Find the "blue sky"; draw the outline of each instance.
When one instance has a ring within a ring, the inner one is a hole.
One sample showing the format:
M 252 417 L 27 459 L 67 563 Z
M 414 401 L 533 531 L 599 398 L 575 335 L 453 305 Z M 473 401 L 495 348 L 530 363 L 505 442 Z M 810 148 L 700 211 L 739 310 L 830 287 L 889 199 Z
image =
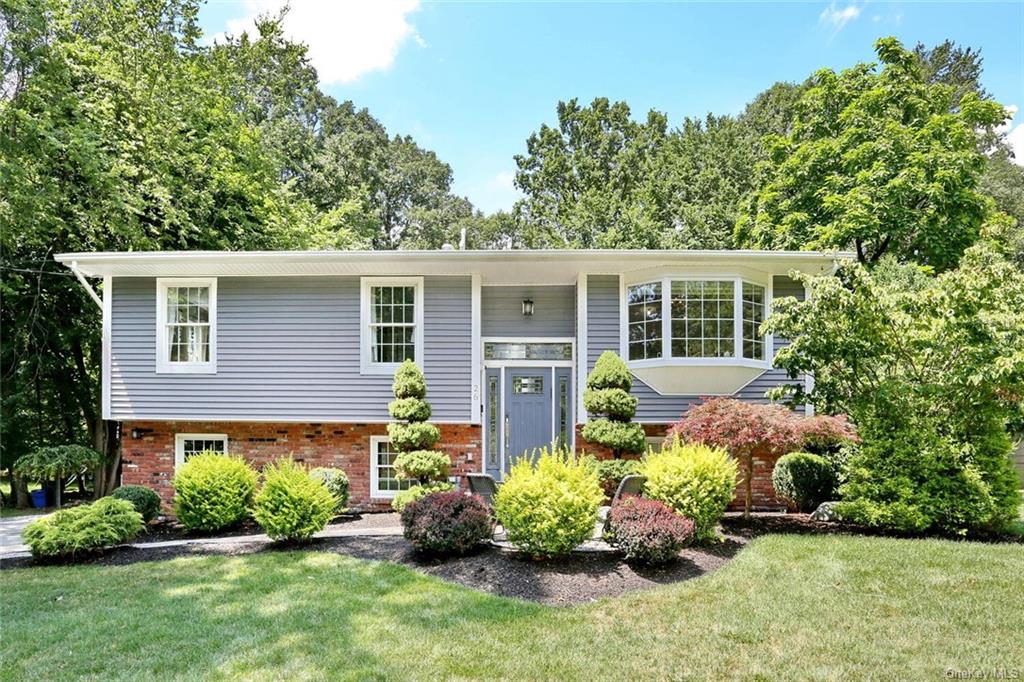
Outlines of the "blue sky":
M 453 167 L 455 191 L 486 211 L 510 208 L 518 195 L 512 184 L 515 154 L 525 153 L 525 139 L 543 123 L 554 124 L 557 101 L 576 97 L 585 102 L 599 96 L 627 101 L 639 119 L 652 107 L 666 113 L 674 127 L 686 116 L 739 112 L 751 98 L 777 80 L 801 80 L 820 67 L 842 68 L 873 58 L 872 43 L 880 36 L 895 35 L 909 46 L 919 41 L 932 45 L 946 38 L 981 49 L 985 62 L 984 85 L 1003 104 L 1024 108 L 1024 2 L 993 2 L 583 3 L 355 2 L 293 0 L 285 28 L 292 37 L 308 44 L 325 92 L 368 108 L 392 133 L 409 134 Z M 210 35 L 243 30 L 255 15 L 283 6 L 283 0 L 212 0 L 200 13 L 203 29 Z M 1015 116 L 1013 136 L 1024 158 L 1024 115 Z

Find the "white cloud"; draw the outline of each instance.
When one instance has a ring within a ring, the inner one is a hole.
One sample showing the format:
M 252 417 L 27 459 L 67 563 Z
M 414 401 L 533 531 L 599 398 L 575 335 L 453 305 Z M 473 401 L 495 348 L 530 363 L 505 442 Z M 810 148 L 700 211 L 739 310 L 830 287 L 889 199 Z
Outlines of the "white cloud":
M 456 194 L 465 195 L 472 201 L 475 207 L 487 213 L 491 213 L 500 210 L 510 210 L 516 201 L 524 195 L 514 186 L 515 170 L 502 170 L 489 177 L 485 176 L 463 183 L 456 177 L 454 190 Z
M 1014 124 L 1019 109 L 1017 105 L 1010 105 L 1005 108 L 1007 115 L 1007 119 L 1005 123 L 997 128 L 996 132 L 1000 134 L 1005 134 L 1005 142 L 1012 151 L 1014 156 L 1013 161 L 1018 165 L 1024 166 L 1024 122 L 1018 122 Z
M 291 39 L 308 45 L 310 62 L 316 68 L 322 85 L 353 82 L 368 73 L 387 70 L 393 63 L 401 46 L 410 38 L 423 48 L 426 44 L 409 20 L 409 15 L 419 9 L 419 0 L 386 0 L 331 2 L 312 0 L 291 0 L 283 25 L 285 34 Z M 276 15 L 285 4 L 285 0 L 244 0 L 244 16 L 227 21 L 227 33 L 237 35 L 245 31 L 252 33 L 256 17 L 263 14 Z
M 837 7 L 835 0 L 832 0 L 828 7 L 823 10 L 819 16 L 819 23 L 834 27 L 834 33 L 838 33 L 850 22 L 858 18 L 861 13 L 862 8 L 852 3 L 841 9 Z

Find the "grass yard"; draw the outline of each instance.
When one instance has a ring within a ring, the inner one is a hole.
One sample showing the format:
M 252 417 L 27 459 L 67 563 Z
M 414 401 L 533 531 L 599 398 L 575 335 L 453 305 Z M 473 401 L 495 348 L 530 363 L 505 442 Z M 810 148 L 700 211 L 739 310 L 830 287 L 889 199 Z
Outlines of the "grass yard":
M 445 678 L 578 679 L 719 677 L 779 679 L 944 678 L 947 669 L 1024 669 L 1024 546 L 858 537 L 777 535 L 758 538 L 721 571 L 702 578 L 576 608 L 553 608 L 495 597 L 430 578 L 398 565 L 362 561 L 331 553 L 275 552 L 238 557 L 204 557 L 110 567 L 56 567 L 2 571 L 3 679 L 164 679 L 168 678 L 323 679 Z

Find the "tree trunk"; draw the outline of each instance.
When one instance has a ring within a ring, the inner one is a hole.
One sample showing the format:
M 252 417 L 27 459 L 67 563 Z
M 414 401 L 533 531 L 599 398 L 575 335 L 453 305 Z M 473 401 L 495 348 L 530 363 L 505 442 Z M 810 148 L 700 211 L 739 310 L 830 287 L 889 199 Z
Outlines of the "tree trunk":
M 118 486 L 121 455 L 119 432 L 119 423 L 111 420 L 99 420 L 90 428 L 94 436 L 94 448 L 104 456 L 104 463 L 95 471 L 93 498 L 98 499 L 110 494 Z
M 12 492 L 14 499 L 14 507 L 21 509 L 30 507 L 30 498 L 27 483 L 23 478 L 12 472 L 11 477 Z
M 754 461 L 752 453 L 747 455 L 746 460 L 745 495 L 744 518 L 750 518 L 752 509 L 752 481 L 754 465 Z

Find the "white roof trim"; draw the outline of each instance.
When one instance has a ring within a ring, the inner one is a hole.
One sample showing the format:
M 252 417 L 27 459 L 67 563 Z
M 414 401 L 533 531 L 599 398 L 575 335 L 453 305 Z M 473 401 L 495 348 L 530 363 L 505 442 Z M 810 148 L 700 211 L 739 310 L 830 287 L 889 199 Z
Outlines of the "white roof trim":
M 830 268 L 836 259 L 853 257 L 847 252 L 720 250 L 474 250 L 461 251 L 431 250 L 425 251 L 185 251 L 70 253 L 54 256 L 57 261 L 67 265 L 75 262 L 79 271 L 88 277 L 242 276 L 391 275 L 481 275 L 483 284 L 544 283 L 575 283 L 579 272 L 617 274 L 656 267 L 697 269 L 710 267 L 782 274 L 794 269 L 806 272 L 821 272 Z

